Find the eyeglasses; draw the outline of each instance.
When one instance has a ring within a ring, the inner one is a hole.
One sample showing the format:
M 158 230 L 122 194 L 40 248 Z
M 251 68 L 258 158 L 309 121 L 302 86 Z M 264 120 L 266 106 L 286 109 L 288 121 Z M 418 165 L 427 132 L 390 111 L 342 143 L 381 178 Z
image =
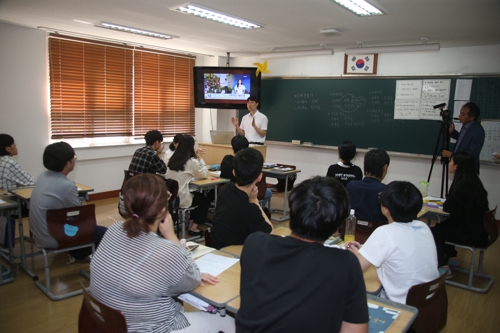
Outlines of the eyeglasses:
M 75 155 L 74 156 L 75 161 L 79 158 L 77 157 L 79 156 Z

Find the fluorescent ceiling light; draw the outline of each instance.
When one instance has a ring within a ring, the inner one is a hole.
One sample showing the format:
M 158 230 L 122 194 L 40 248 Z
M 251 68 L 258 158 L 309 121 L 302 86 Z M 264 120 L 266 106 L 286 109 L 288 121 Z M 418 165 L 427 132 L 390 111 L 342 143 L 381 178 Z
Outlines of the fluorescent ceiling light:
M 176 11 L 181 13 L 193 15 L 202 18 L 233 26 L 244 29 L 251 29 L 260 28 L 262 27 L 251 22 L 247 21 L 237 18 L 221 13 L 216 12 L 212 10 L 200 7 L 199 5 L 191 4 L 188 4 L 177 7 L 173 7 L 169 9 Z
M 384 13 L 377 8 L 367 2 L 363 0 L 331 0 L 337 3 L 358 15 L 362 16 L 383 15 Z
M 440 43 L 431 43 L 429 44 L 417 44 L 405 45 L 383 46 L 365 47 L 347 48 L 345 53 L 350 55 L 353 54 L 370 54 L 389 53 L 412 52 L 423 52 L 440 51 Z
M 267 59 L 278 58 L 289 57 L 310 56 L 329 55 L 333 55 L 334 53 L 333 47 L 332 49 L 309 50 L 298 51 L 280 52 L 262 53 L 260 56 L 261 59 Z
M 103 22 L 102 21 L 100 25 L 95 25 L 98 27 L 125 32 L 143 35 L 146 36 L 162 39 L 166 39 L 179 38 L 178 36 L 169 35 L 161 33 L 146 30 L 129 27 L 110 23 Z

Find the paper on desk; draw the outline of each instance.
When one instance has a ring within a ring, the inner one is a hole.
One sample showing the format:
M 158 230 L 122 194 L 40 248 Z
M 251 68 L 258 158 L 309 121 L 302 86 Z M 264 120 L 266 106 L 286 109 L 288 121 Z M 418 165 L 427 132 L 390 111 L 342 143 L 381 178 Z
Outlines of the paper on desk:
M 0 204 L 2 204 L 7 203 L 5 201 L 1 200 L 0 199 Z
M 196 260 L 197 265 L 202 273 L 208 273 L 214 276 L 217 276 L 233 265 L 239 261 L 239 259 L 235 258 L 226 257 L 209 253 L 202 257 Z
M 422 199 L 425 201 L 443 201 L 443 202 L 447 200 L 445 199 L 437 197 L 427 196 L 426 197 Z
M 221 173 L 220 169 L 219 171 L 210 171 L 210 173 L 216 175 L 218 177 L 220 177 Z

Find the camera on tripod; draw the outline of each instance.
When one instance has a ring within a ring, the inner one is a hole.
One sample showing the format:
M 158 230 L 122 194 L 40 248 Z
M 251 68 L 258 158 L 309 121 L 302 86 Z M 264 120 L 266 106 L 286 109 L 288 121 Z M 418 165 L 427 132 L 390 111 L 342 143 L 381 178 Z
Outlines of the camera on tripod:
M 449 109 L 444 110 L 444 108 L 446 105 L 446 103 L 443 103 L 433 106 L 433 109 L 435 109 L 439 108 L 440 110 L 440 116 L 442 117 L 442 121 L 445 122 L 449 122 L 450 120 L 450 113 Z

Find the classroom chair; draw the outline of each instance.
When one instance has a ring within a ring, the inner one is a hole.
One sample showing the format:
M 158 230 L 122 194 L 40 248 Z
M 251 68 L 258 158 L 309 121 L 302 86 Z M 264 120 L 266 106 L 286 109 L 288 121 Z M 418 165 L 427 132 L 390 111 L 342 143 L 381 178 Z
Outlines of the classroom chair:
M 189 221 L 189 212 L 197 208 L 197 206 L 193 206 L 185 208 L 179 207 L 178 191 L 179 187 L 178 182 L 172 179 L 166 179 L 165 181 L 169 190 L 171 194 L 170 201 L 172 201 L 172 206 L 169 202 L 169 211 L 172 207 L 171 213 L 172 219 L 174 223 L 174 227 L 177 231 L 177 235 L 178 237 L 186 239 L 186 227 Z M 187 240 L 199 239 L 204 240 L 200 237 L 196 236 L 194 237 L 187 238 Z
M 446 278 L 446 274 L 444 274 L 434 280 L 413 286 L 409 289 L 406 300 L 406 304 L 418 308 L 418 314 L 409 331 L 407 332 L 428 333 L 438 333 L 446 326 L 447 318 L 448 302 L 445 285 Z
M 483 265 L 484 253 L 488 247 L 492 245 L 497 239 L 499 234 L 498 227 L 495 220 L 495 216 L 497 207 L 494 209 L 486 212 L 483 220 L 484 226 L 488 234 L 488 244 L 484 246 L 469 246 L 451 242 L 445 242 L 449 245 L 468 250 L 471 252 L 471 259 L 469 269 L 458 268 L 453 271 L 468 274 L 468 283 L 466 284 L 457 282 L 450 280 L 445 281 L 448 284 L 457 287 L 480 293 L 486 293 L 491 287 L 494 281 L 494 277 L 487 275 L 482 272 Z M 472 286 L 474 277 L 484 278 L 488 281 L 487 285 L 482 288 Z M 476 251 L 479 251 L 479 255 L 478 268 L 476 272 L 474 272 L 475 266 Z
M 124 199 L 122 193 L 123 187 L 126 181 L 128 180 L 139 173 L 133 172 L 128 170 L 124 170 L 124 178 L 121 189 L 120 188 L 119 196 L 118 211 L 120 215 L 124 218 L 126 213 L 124 205 Z
M 41 283 L 36 275 L 33 273 L 36 286 L 52 300 L 59 300 L 64 299 L 81 294 L 82 290 L 72 291 L 64 294 L 56 295 L 51 292 L 51 280 L 48 253 L 60 253 L 90 247 L 93 255 L 95 251 L 95 246 L 92 240 L 92 236 L 97 224 L 95 214 L 95 204 L 72 207 L 47 211 L 47 224 L 49 233 L 58 241 L 58 248 L 40 248 L 44 257 L 45 284 Z M 89 274 L 81 269 L 80 274 L 89 278 Z
M 381 222 L 367 221 L 357 220 L 356 224 L 355 235 L 355 240 L 361 244 L 364 244 L 369 237 L 374 231 L 377 228 L 383 225 L 387 224 L 387 222 Z
M 125 317 L 121 312 L 106 305 L 99 301 L 86 290 L 82 282 L 80 282 L 83 290 L 83 300 L 78 321 L 78 333 L 127 333 L 127 326 Z
M 269 184 L 271 183 L 266 184 L 268 188 L 272 191 L 273 195 L 283 193 L 285 193 L 286 188 L 287 196 L 293 188 L 295 182 L 297 178 L 297 174 L 293 174 L 285 178 L 278 178 L 277 184 Z M 296 166 L 292 165 L 281 164 L 277 164 L 277 167 L 291 168 L 292 170 L 296 170 Z M 283 209 L 269 209 L 271 213 L 283 213 Z M 269 207 L 272 207 L 270 202 L 272 199 L 269 202 Z M 285 203 L 287 199 L 285 196 L 284 201 L 285 199 Z

